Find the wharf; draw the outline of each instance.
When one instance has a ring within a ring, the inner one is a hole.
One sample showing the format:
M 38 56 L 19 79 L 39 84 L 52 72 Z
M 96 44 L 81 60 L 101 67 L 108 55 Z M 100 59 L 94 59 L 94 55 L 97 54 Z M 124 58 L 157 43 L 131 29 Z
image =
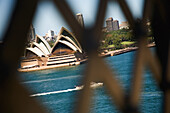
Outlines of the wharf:
M 132 51 L 134 51 L 138 49 L 138 47 L 129 47 L 127 48 L 122 49 L 106 52 L 108 53 L 99 54 L 100 57 L 104 57 L 113 56 L 125 53 Z M 148 48 L 153 47 L 155 46 L 154 42 L 153 44 L 148 44 L 147 47 L 150 47 Z

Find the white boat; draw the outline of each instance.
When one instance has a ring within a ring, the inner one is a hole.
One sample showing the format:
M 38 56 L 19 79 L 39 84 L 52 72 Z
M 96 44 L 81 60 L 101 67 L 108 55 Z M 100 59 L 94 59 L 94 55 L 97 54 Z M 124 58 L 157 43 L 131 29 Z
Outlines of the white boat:
M 90 88 L 94 89 L 95 88 L 104 86 L 103 85 L 103 83 L 98 82 L 100 83 L 91 82 L 90 84 Z M 80 85 L 82 86 L 75 86 L 76 89 L 79 90 L 83 89 L 84 85 Z

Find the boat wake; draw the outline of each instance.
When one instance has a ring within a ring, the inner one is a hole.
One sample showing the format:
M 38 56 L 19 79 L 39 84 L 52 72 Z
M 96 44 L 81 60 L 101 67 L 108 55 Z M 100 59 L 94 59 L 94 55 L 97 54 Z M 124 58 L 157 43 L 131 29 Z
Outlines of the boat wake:
M 30 95 L 31 97 L 40 96 L 49 95 L 53 94 L 64 93 L 73 91 L 80 90 L 84 88 L 84 85 L 80 86 L 75 86 L 75 88 L 71 89 L 64 90 L 56 91 L 51 92 L 41 93 Z M 90 87 L 91 88 L 93 89 L 99 87 L 103 86 L 103 83 L 99 83 L 91 82 Z
M 47 92 L 43 93 L 39 93 L 31 95 L 29 96 L 32 97 L 41 96 L 55 94 L 64 93 L 78 90 L 82 90 L 80 89 L 74 88 L 72 89 L 63 90 L 57 91 Z

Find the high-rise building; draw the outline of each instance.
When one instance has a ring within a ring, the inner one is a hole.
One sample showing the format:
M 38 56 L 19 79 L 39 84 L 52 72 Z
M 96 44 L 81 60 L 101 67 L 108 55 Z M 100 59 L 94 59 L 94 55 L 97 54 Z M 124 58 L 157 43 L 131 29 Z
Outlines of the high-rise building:
M 76 14 L 77 20 L 82 27 L 84 27 L 84 22 L 83 15 L 81 13 L 77 13 L 79 14 Z
M 49 38 L 54 37 L 54 31 L 52 30 L 48 30 L 48 37 L 51 37 Z
M 108 32 L 113 31 L 113 18 L 111 17 L 107 19 L 106 20 L 106 27 Z
M 115 30 L 119 30 L 119 21 L 118 20 L 114 20 L 113 23 L 113 28 L 114 32 Z
M 35 30 L 32 24 L 31 23 L 30 27 L 27 38 L 27 41 L 30 42 L 34 40 L 35 40 Z

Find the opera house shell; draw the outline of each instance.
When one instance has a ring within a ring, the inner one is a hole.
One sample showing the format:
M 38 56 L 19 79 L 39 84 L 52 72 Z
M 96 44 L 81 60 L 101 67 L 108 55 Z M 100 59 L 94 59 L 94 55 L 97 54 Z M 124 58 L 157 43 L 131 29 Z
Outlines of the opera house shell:
M 74 65 L 77 65 L 86 60 L 86 56 L 85 56 L 81 46 L 73 34 L 66 29 L 67 28 L 62 27 L 52 48 L 49 44 L 42 36 L 36 35 L 35 41 L 30 44 L 30 47 L 27 47 L 25 51 L 25 58 L 21 61 L 21 65 L 19 71 L 32 71 L 46 69 L 58 67 Z

